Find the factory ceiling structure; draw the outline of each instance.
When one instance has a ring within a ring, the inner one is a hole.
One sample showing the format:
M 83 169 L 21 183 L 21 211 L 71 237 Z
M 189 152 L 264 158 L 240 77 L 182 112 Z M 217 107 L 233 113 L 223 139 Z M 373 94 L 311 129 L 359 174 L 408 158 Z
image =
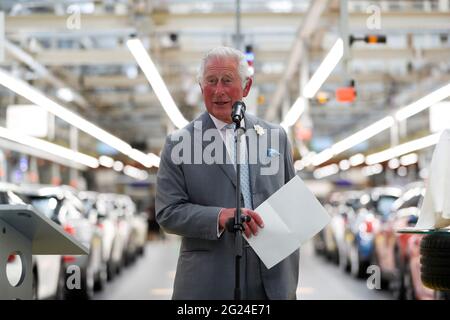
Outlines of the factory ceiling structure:
M 258 0 L 242 1 L 237 15 L 236 1 L 122 0 L 96 1 L 13 1 L 5 0 L 0 2 L 0 11 L 4 12 L 5 39 L 4 44 L 5 58 L 0 67 L 4 71 L 23 80 L 47 97 L 139 151 L 132 159 L 137 162 L 145 154 L 159 154 L 167 135 L 186 121 L 191 121 L 204 109 L 196 76 L 200 60 L 205 51 L 218 45 L 237 46 L 254 54 L 254 93 L 249 98 L 249 109 L 260 117 L 281 124 L 298 98 L 303 95 L 304 84 L 317 70 L 338 39 L 343 39 L 343 57 L 313 96 L 304 100 L 304 111 L 287 127 L 294 142 L 297 160 L 310 152 L 319 153 L 331 145 L 388 116 L 450 82 L 450 2 L 445 0 L 415 1 L 338 1 L 334 0 L 312 1 L 266 1 Z M 419 137 L 427 128 L 427 111 L 412 115 L 407 121 L 397 122 L 398 137 L 393 139 L 391 126 L 359 145 L 359 151 L 372 153 L 412 137 Z M 162 101 L 167 98 L 153 80 L 154 72 L 146 74 L 131 46 L 130 39 L 139 39 L 147 54 L 142 63 L 153 62 L 173 100 Z M 78 139 L 79 151 L 96 156 L 102 155 L 97 143 L 101 137 L 81 128 Z M 1 115 L 5 115 L 7 105 L 28 103 L 26 98 L 2 86 L 0 90 Z M 58 117 L 55 124 L 58 128 L 54 141 L 68 145 L 71 133 L 70 124 Z M 353 88 L 357 95 L 346 102 L 337 93 L 342 88 Z M 351 148 L 333 155 L 347 157 L 355 153 Z M 235 30 L 239 21 L 240 34 Z

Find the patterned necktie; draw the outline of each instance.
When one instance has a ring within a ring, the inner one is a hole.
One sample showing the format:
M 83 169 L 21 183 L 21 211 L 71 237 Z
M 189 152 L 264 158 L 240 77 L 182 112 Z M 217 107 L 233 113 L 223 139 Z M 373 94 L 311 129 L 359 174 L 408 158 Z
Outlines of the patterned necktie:
M 246 208 L 253 209 L 252 200 L 250 189 L 249 167 L 247 160 L 247 152 L 245 151 L 243 155 L 242 153 L 240 158 L 244 161 L 240 161 L 240 180 L 241 192 L 243 196 L 244 202 L 244 207 Z M 232 144 L 230 150 L 230 154 L 232 162 L 235 163 L 236 151 L 236 144 L 234 140 L 234 134 L 231 142 Z M 225 126 L 226 129 L 233 129 L 233 133 L 235 128 L 235 124 L 233 123 Z M 241 139 L 241 145 L 243 142 Z M 243 149 L 246 150 L 246 148 Z

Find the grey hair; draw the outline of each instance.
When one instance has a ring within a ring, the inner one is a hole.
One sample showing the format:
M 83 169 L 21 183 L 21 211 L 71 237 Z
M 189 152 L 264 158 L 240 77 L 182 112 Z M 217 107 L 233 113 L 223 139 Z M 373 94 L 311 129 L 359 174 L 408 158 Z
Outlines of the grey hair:
M 202 82 L 206 64 L 213 58 L 231 58 L 235 60 L 238 64 L 238 71 L 241 82 L 244 89 L 248 78 L 252 76 L 252 74 L 245 56 L 243 52 L 234 48 L 223 46 L 219 46 L 221 47 L 216 47 L 208 51 L 204 56 L 201 63 L 197 76 L 197 81 L 201 84 Z

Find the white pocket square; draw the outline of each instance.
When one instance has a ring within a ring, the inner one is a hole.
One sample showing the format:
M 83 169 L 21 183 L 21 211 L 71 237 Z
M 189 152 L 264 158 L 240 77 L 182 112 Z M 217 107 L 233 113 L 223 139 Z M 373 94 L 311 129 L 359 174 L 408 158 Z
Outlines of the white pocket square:
M 270 157 L 275 157 L 280 155 L 280 153 L 275 149 L 270 148 L 270 149 L 267 150 L 267 156 Z

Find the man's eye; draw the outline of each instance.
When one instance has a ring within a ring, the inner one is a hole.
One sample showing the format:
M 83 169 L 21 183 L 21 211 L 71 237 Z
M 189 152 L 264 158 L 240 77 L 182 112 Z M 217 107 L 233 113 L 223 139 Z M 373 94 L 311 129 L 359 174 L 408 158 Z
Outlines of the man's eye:
M 214 84 L 218 81 L 215 79 L 210 79 L 206 81 L 208 82 L 206 83 L 210 84 Z

